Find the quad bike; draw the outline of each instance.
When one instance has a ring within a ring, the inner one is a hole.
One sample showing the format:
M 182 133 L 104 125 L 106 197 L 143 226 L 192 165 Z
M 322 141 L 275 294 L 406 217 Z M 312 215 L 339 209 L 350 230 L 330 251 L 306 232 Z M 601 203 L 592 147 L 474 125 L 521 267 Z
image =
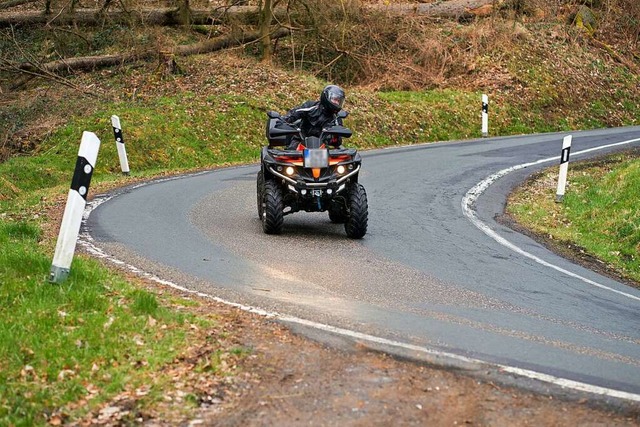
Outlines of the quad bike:
M 270 145 L 263 147 L 261 154 L 261 168 L 257 176 L 257 209 L 265 234 L 279 234 L 282 230 L 284 216 L 300 211 L 313 212 L 327 212 L 331 221 L 335 223 L 343 223 L 348 237 L 358 239 L 366 235 L 368 220 L 368 204 L 365 188 L 357 181 L 361 165 L 361 157 L 355 149 L 333 148 L 329 142 L 338 138 L 349 138 L 353 133 L 339 124 L 324 129 L 319 137 L 312 136 L 304 137 L 299 128 L 285 122 L 277 112 L 269 111 L 265 135 Z M 296 150 L 283 148 L 293 137 L 300 141 Z M 342 110 L 338 115 L 339 119 L 345 118 L 348 114 Z

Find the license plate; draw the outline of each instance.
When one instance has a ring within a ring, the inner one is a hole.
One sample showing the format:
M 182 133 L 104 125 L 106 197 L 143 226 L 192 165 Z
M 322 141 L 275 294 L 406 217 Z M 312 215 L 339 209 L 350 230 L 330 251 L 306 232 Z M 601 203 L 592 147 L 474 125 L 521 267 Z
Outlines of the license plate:
M 324 149 L 304 149 L 304 168 L 324 168 L 328 167 L 329 161 L 328 150 Z

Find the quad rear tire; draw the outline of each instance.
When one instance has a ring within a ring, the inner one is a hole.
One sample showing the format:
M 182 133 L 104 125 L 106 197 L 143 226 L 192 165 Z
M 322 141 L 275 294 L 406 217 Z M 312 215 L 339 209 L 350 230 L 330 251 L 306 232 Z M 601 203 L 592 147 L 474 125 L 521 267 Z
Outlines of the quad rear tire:
M 264 190 L 262 196 L 262 221 L 263 231 L 267 234 L 280 234 L 282 230 L 284 216 L 283 211 L 284 206 L 283 201 L 282 189 L 273 180 L 269 180 L 264 183 Z
M 345 223 L 345 230 L 348 237 L 356 239 L 362 238 L 367 233 L 368 219 L 368 202 L 366 192 L 363 186 L 358 183 L 354 183 L 349 192 L 348 202 L 349 214 Z

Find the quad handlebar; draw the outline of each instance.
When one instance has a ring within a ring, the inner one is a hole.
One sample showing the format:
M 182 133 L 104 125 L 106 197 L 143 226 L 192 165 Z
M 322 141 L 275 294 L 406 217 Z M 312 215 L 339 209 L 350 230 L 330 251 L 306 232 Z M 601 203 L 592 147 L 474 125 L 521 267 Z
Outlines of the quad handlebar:
M 267 121 L 266 136 L 271 146 L 272 145 L 283 145 L 286 143 L 287 137 L 296 135 L 303 140 L 305 139 L 301 132 L 301 129 L 285 121 L 283 117 L 276 111 L 268 111 L 266 115 L 270 118 Z M 347 138 L 352 137 L 352 131 L 344 126 L 338 125 L 334 125 L 329 127 L 322 129 L 319 139 L 322 140 L 325 136 L 329 135 Z M 337 114 L 337 118 L 346 118 L 349 112 L 342 110 Z

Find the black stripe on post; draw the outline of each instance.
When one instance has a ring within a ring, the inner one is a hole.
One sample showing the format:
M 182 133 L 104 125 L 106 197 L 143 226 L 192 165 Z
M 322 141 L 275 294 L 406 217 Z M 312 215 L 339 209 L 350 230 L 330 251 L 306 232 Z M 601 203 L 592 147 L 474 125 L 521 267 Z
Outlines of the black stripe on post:
M 118 128 L 114 127 L 113 126 L 114 135 L 116 142 L 124 144 L 124 138 L 123 140 L 122 130 Z
M 71 189 L 76 191 L 86 200 L 92 175 L 93 171 L 93 167 L 86 158 L 79 156 L 77 160 L 71 185 Z
M 561 164 L 566 163 L 570 160 L 569 159 L 570 151 L 571 147 L 567 147 L 562 149 L 561 160 Z
M 482 112 L 487 113 L 488 113 L 489 106 L 488 103 L 484 103 L 483 101 L 482 106 Z

